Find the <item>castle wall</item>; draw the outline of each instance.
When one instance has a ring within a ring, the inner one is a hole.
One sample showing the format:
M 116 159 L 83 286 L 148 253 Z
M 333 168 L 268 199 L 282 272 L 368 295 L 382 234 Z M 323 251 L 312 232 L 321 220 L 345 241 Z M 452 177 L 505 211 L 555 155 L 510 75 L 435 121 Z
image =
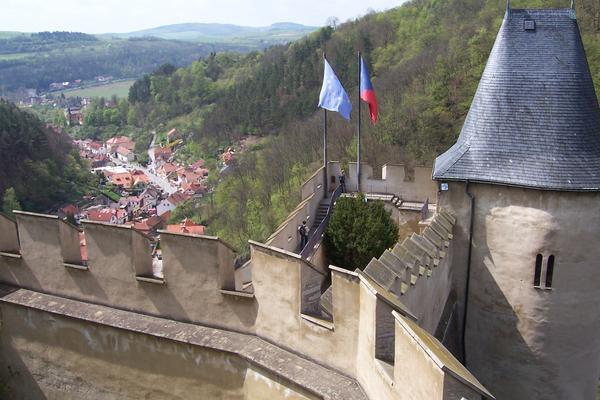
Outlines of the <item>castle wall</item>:
M 204 346 L 209 342 L 218 344 L 215 355 L 200 355 L 223 365 L 225 378 L 236 361 L 228 358 L 230 353 L 238 354 L 251 351 L 240 343 L 261 342 L 252 353 L 258 366 L 276 362 L 289 365 L 288 356 L 280 357 L 280 352 L 287 350 L 317 362 L 288 369 L 278 366 L 269 369 L 273 380 L 286 387 L 282 396 L 278 393 L 264 394 L 265 399 L 285 397 L 289 387 L 282 382 L 297 377 L 292 371 L 307 373 L 307 369 L 317 376 L 303 381 L 321 385 L 323 390 L 334 390 L 339 399 L 365 398 L 361 391 L 343 397 L 332 382 L 339 382 L 339 372 L 361 384 L 368 399 L 405 399 L 411 388 L 397 387 L 394 370 L 405 366 L 404 357 L 397 359 L 395 348 L 403 338 L 395 333 L 392 312 L 403 310 L 396 299 L 373 288 L 361 274 L 330 267 L 332 284 L 331 319 L 320 314 L 321 295 L 327 272 L 291 252 L 251 241 L 252 284 L 249 291 L 237 292 L 233 268 L 235 253 L 217 238 L 161 232 L 162 266 L 159 272 L 151 264 L 149 240 L 131 228 L 90 222 L 83 223 L 89 261 L 74 260 L 80 232 L 54 217 L 20 212 L 17 217 L 19 257 L 0 255 L 0 282 L 33 290 L 28 296 L 38 300 L 36 304 L 23 303 L 23 308 L 1 323 L 0 336 L 5 335 L 0 350 L 8 358 L 0 359 L 0 372 L 15 365 L 21 376 L 28 377 L 30 386 L 43 388 L 39 397 L 59 398 L 78 385 L 91 392 L 114 397 L 113 370 L 125 376 L 114 381 L 125 386 L 132 380 L 131 388 L 148 385 L 146 393 L 160 398 L 163 378 L 162 374 L 177 374 L 178 368 L 197 368 L 188 363 L 189 350 L 183 359 L 168 360 L 175 351 L 170 344 L 155 351 L 166 356 L 165 369 L 153 370 L 160 362 L 128 351 L 146 340 L 106 334 L 99 351 L 95 340 L 81 342 L 99 329 L 118 328 L 161 339 Z M 240 389 L 247 396 L 256 386 L 247 387 L 248 376 L 258 376 L 243 365 L 237 368 L 245 378 L 235 375 L 227 379 L 240 381 L 233 392 L 221 391 L 221 367 L 213 367 L 210 360 L 207 375 L 198 377 L 198 396 L 237 397 Z M 241 342 L 220 339 L 213 328 L 219 328 L 231 335 L 243 335 Z M 76 314 L 85 314 L 84 321 L 77 326 L 63 324 L 62 316 L 69 321 Z M 51 319 L 34 317 L 33 308 L 54 314 Z M 5 315 L 3 303 L 12 303 L 5 293 L 0 293 L 0 314 Z M 107 316 L 127 312 L 126 316 L 107 322 Z M 187 370 L 176 384 L 186 388 L 187 376 Z M 276 391 L 279 387 L 260 377 L 261 382 Z M 14 393 L 35 398 L 35 394 L 21 392 L 19 387 Z M 65 359 L 65 365 L 52 364 L 55 359 Z M 433 399 L 450 400 L 442 392 Z M 319 378 L 328 372 L 338 377 Z M 80 377 L 94 372 L 98 375 L 91 378 Z M 5 325 L 15 326 L 15 331 L 4 329 Z M 80 367 L 87 361 L 90 368 Z M 129 356 L 135 365 L 126 362 Z
M 321 202 L 325 196 L 324 178 L 323 167 L 321 167 L 312 175 L 304 183 L 301 188 L 301 201 L 298 205 L 278 227 L 275 231 L 265 242 L 266 245 L 277 247 L 284 250 L 294 252 L 299 251 L 300 237 L 298 230 L 303 221 L 306 221 L 309 229 L 312 227 L 315 216 Z M 329 178 L 328 195 L 337 187 L 337 178 L 340 173 L 339 163 L 335 162 L 330 162 L 328 166 L 328 174 Z
M 361 163 L 361 191 L 367 193 L 380 193 L 395 194 L 404 200 L 420 201 L 424 202 L 428 197 L 432 203 L 436 196 L 437 188 L 436 183 L 432 180 L 431 175 L 432 171 L 430 167 L 414 167 L 414 171 L 410 174 L 407 173 L 406 166 L 402 165 L 387 164 L 382 167 L 381 174 L 381 179 L 373 178 L 373 169 L 370 165 Z M 356 163 L 352 161 L 349 165 L 349 171 L 346 172 L 346 185 L 349 191 L 357 191 L 357 184 Z
M 417 319 L 419 326 L 432 334 L 434 334 L 442 317 L 446 303 L 452 290 L 452 266 L 454 243 L 450 240 L 449 247 L 445 249 L 445 253 L 444 257 L 438 260 L 439 264 L 431 267 L 431 274 L 429 277 L 427 272 L 418 278 L 415 285 L 409 287 L 405 294 L 402 295 L 400 299 L 403 303 Z
M 479 184 L 468 186 L 475 199 L 473 246 L 466 339 L 466 365 L 500 399 L 545 399 L 550 398 L 595 399 L 600 366 L 600 339 L 597 334 L 600 311 L 596 305 L 600 299 L 597 287 L 600 277 L 597 260 L 600 255 L 597 239 L 600 222 L 600 195 L 592 193 L 556 192 Z M 551 254 L 555 257 L 552 289 L 534 288 L 533 281 L 537 253 L 543 255 L 543 267 Z M 463 215 L 469 208 L 463 185 L 451 183 L 449 191 L 440 195 L 439 205 L 447 205 Z M 457 215 L 456 241 L 462 241 L 462 251 L 454 253 L 457 270 L 466 264 L 469 214 L 463 217 Z
M 95 324 L 79 319 L 3 302 L 0 306 L 2 326 L 0 330 L 0 397 L 15 399 L 116 399 L 268 399 L 281 398 L 298 400 L 323 398 L 323 393 L 313 394 L 311 388 L 301 388 L 302 374 L 298 373 L 298 383 L 293 382 L 241 357 L 234 352 L 223 352 L 210 347 L 208 339 L 202 347 L 190 339 L 179 341 L 131 330 L 120 329 L 103 324 Z M 288 360 L 288 368 L 292 371 L 301 365 Z M 127 324 L 133 327 L 139 323 L 135 319 L 128 319 Z M 250 352 L 254 343 L 246 340 L 245 348 Z M 111 310 L 97 311 L 107 317 Z M 220 340 L 224 343 L 231 339 L 224 335 Z M 73 304 L 63 303 L 66 310 Z M 282 353 L 275 357 L 290 357 Z M 184 338 L 184 331 L 178 333 Z M 258 342 L 254 347 L 260 348 Z
M 302 292 L 305 287 L 303 279 L 310 275 L 302 270 L 313 269 L 300 257 L 252 243 L 252 261 L 254 294 L 259 304 L 256 326 L 257 334 L 270 340 L 276 341 L 285 347 L 299 349 L 308 356 L 350 375 L 354 375 L 356 370 L 356 344 L 359 327 L 359 308 L 358 279 L 356 275 L 342 270 L 332 270 L 333 294 L 332 298 L 334 319 L 333 323 L 312 314 L 302 311 L 305 307 Z M 323 273 L 321 283 L 326 278 Z M 317 300 L 320 295 L 320 289 L 317 294 Z M 314 276 L 317 272 L 312 270 Z
M 253 298 L 242 298 L 221 293 L 221 289 L 234 290 L 233 269 L 235 254 L 232 250 L 216 238 L 161 232 L 161 245 L 163 258 L 162 271 L 164 278 L 154 277 L 147 267 L 147 263 L 151 258 L 150 242 L 129 227 L 88 222 L 83 224 L 89 257 L 87 265 L 66 266 L 63 249 L 66 244 L 61 244 L 60 229 L 64 223 L 55 217 L 29 213 L 17 213 L 21 259 L 0 256 L 0 282 L 56 295 L 143 313 L 250 332 L 253 331 L 257 305 Z M 78 237 L 69 236 L 74 240 L 79 244 Z
M 310 228 L 316 214 L 321 198 L 316 196 L 316 194 L 311 194 L 298 205 L 279 226 L 276 230 L 265 242 L 268 245 L 292 252 L 299 252 L 300 239 L 301 239 L 298 229 L 304 220 L 307 222 L 307 226 Z

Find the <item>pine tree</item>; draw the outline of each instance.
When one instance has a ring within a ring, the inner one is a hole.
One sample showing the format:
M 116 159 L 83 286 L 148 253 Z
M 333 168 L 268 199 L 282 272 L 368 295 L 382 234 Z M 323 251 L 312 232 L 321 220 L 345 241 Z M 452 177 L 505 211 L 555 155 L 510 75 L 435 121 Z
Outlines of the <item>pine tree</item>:
M 382 201 L 367 201 L 362 195 L 355 198 L 343 197 L 337 200 L 334 211 L 329 221 L 324 237 L 325 249 L 331 263 L 340 267 L 352 270 L 356 268 L 364 269 L 371 259 L 379 257 L 385 250 L 393 246 L 398 241 L 398 228 L 396 224 L 391 218 L 391 212 L 386 210 Z

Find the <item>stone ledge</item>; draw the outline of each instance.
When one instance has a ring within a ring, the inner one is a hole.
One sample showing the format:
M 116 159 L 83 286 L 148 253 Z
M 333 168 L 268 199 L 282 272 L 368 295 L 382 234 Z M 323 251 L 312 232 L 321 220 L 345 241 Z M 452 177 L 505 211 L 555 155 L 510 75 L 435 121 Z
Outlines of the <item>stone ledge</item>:
M 9 258 L 21 259 L 22 258 L 21 254 L 12 253 L 6 252 L 1 252 L 0 250 L 0 256 L 6 257 Z
M 142 282 L 152 283 L 155 284 L 164 285 L 166 281 L 162 278 L 157 277 L 153 276 L 148 276 L 136 275 L 136 280 Z
M 254 298 L 254 294 L 249 292 L 238 291 L 234 290 L 228 290 L 222 289 L 220 290 L 221 294 L 238 297 L 245 298 Z
M 332 331 L 334 330 L 334 326 L 333 322 L 325 320 L 326 319 L 316 317 L 301 313 L 300 316 L 303 319 L 316 325 L 326 329 Z
M 299 387 L 325 400 L 368 399 L 360 386 L 355 380 L 333 370 L 322 366 L 272 344 L 254 335 L 234 332 L 160 318 L 59 297 L 0 284 L 0 303 L 6 303 L 38 310 L 62 316 L 129 331 L 186 344 L 193 345 L 234 354 L 254 365 L 276 375 L 283 380 Z
M 89 269 L 88 265 L 69 263 L 65 262 L 64 264 L 63 262 L 64 267 L 73 269 L 77 270 L 88 271 Z

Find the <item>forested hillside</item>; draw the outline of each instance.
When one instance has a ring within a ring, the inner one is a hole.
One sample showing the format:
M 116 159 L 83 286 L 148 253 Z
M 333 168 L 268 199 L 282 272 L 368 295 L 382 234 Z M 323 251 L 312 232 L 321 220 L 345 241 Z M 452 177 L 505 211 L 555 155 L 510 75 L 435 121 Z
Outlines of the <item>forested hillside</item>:
M 248 133 L 269 137 L 260 151 L 251 152 L 240 158 L 234 174 L 222 180 L 216 190 L 214 212 L 211 216 L 213 232 L 241 247 L 248 238 L 263 239 L 297 202 L 297 189 L 302 179 L 317 166 L 320 156 L 321 114 L 316 107 L 322 76 L 322 54 L 325 49 L 330 62 L 356 105 L 356 50 L 362 51 L 369 65 L 380 105 L 380 122 L 373 128 L 365 124 L 364 160 L 373 164 L 392 162 L 430 165 L 436 155 L 448 148 L 457 137 L 504 14 L 505 0 L 415 0 L 387 12 L 370 14 L 334 29 L 325 28 L 295 43 L 244 56 L 214 55 L 187 68 L 157 73 L 140 80 L 132 87 L 128 104 L 123 104 L 121 123 L 150 128 L 162 124 L 179 127 L 197 142 L 197 153 L 209 157 L 220 146 L 228 145 Z M 596 86 L 600 85 L 600 4 L 595 0 L 577 1 L 578 19 Z M 334 115 L 330 120 L 330 157 L 347 161 L 354 158 L 355 116 L 350 124 Z M 513 8 L 569 7 L 568 0 L 512 0 Z
M 58 32 L 50 34 L 53 39 L 42 36 L 19 36 L 0 41 L 0 96 L 8 96 L 23 88 L 32 88 L 41 91 L 47 91 L 50 83 L 79 80 L 92 80 L 98 75 L 110 76 L 117 78 L 135 78 L 152 71 L 165 62 L 181 66 L 188 65 L 193 61 L 215 50 L 233 50 L 237 48 L 227 45 L 216 45 L 198 44 L 152 38 L 142 38 L 99 40 L 92 36 L 83 34 Z M 64 35 L 64 40 L 56 39 L 57 34 L 61 39 Z
M 6 196 L 6 191 L 16 194 L 16 198 L 23 208 L 29 211 L 46 211 L 65 202 L 77 199 L 87 192 L 94 179 L 88 169 L 89 168 L 79 157 L 78 152 L 71 147 L 70 140 L 66 134 L 47 129 L 35 115 L 19 109 L 13 104 L 0 99 L 0 199 Z
M 135 78 L 150 72 L 164 63 L 184 66 L 214 51 L 227 51 L 246 52 L 265 48 L 271 45 L 285 43 L 295 40 L 314 30 L 316 28 L 293 24 L 275 24 L 269 27 L 257 28 L 219 24 L 178 24 L 125 34 L 92 35 L 76 32 L 8 33 L 4 36 L 0 31 L 0 96 L 8 96 L 23 88 L 31 88 L 46 91 L 50 83 L 78 80 L 89 80 L 101 75 L 117 78 Z

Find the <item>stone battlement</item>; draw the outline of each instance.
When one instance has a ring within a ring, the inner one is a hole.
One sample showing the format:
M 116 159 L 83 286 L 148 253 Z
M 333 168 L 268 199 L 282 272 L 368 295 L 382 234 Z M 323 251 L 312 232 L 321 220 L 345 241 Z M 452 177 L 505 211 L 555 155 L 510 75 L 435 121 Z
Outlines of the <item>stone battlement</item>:
M 151 241 L 133 228 L 85 221 L 81 230 L 53 216 L 22 212 L 16 212 L 16 222 L 0 215 L 0 283 L 56 296 L 176 321 L 186 322 L 254 335 L 356 379 L 370 398 L 405 398 L 404 391 L 427 391 L 430 399 L 445 399 L 444 388 L 448 381 L 459 386 L 467 399 L 490 395 L 467 370 L 448 369 L 440 364 L 424 362 L 441 383 L 436 390 L 424 381 L 411 383 L 414 387 L 397 385 L 412 371 L 412 363 L 401 353 L 406 348 L 421 348 L 414 331 L 434 344 L 433 329 L 421 327 L 417 312 L 413 312 L 391 293 L 380 287 L 366 274 L 331 267 L 331 318 L 324 318 L 321 312 L 321 297 L 328 272 L 286 250 L 251 241 L 251 259 L 248 266 L 251 272 L 251 282 L 243 292 L 241 278 L 234 268 L 235 252 L 218 238 L 161 232 L 162 270 L 160 276 L 152 266 Z M 416 249 L 408 249 L 407 254 L 421 257 L 424 270 L 435 268 L 426 256 L 433 260 L 443 252 L 429 246 L 416 255 Z M 454 358 L 439 343 L 420 357 Z M 435 225 L 448 226 L 448 217 L 436 216 L 425 234 Z M 81 234 L 86 238 L 87 261 L 83 259 L 80 244 Z M 409 286 L 400 289 L 400 298 L 410 296 Z M 416 264 L 406 271 L 406 277 L 422 267 Z M 410 244 L 427 246 L 412 237 Z M 444 246 L 449 234 L 446 230 L 446 238 L 437 240 Z
M 373 281 L 399 298 L 408 313 L 413 316 L 419 321 L 419 325 L 430 332 L 434 332 L 439 325 L 445 306 L 451 292 L 450 265 L 452 248 L 451 243 L 453 228 L 456 222 L 456 218 L 446 210 L 441 211 L 425 222 L 425 227 L 421 234 L 414 233 L 392 248 L 387 250 L 377 259 L 372 259 L 363 272 Z

